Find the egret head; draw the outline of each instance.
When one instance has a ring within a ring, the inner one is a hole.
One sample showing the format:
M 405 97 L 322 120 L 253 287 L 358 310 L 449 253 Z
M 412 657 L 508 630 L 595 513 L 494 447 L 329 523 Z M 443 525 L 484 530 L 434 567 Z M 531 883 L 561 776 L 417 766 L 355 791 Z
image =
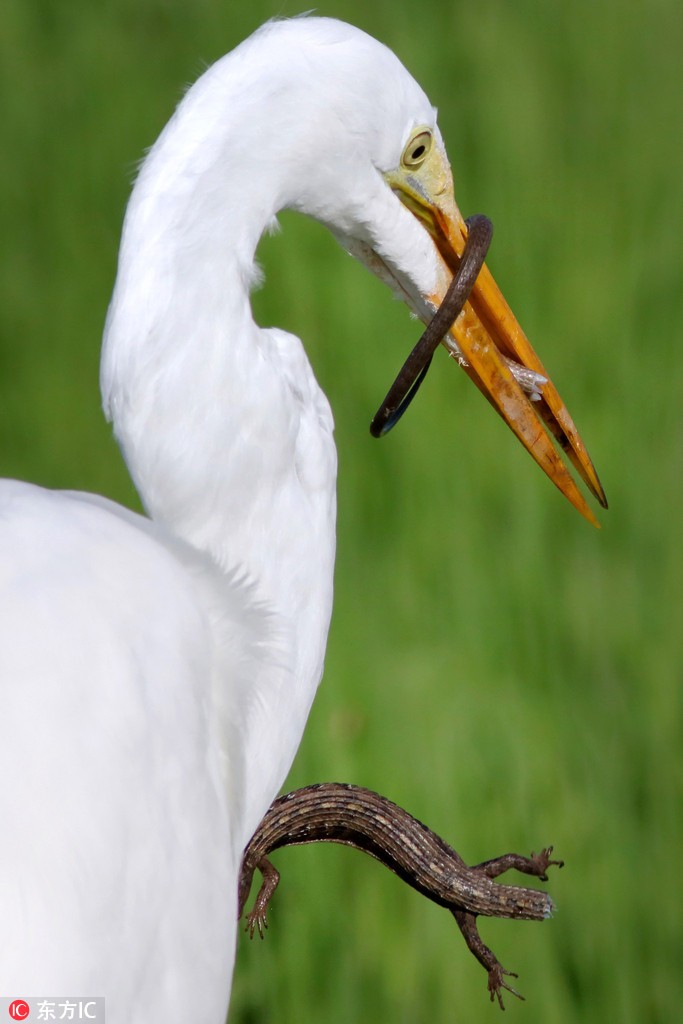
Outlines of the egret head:
M 468 230 L 455 202 L 453 179 L 434 109 L 421 88 L 389 49 L 359 30 L 333 20 L 313 18 L 270 24 L 261 31 L 268 47 L 270 72 L 289 101 L 279 109 L 289 111 L 280 156 L 287 169 L 283 204 L 324 221 L 344 247 L 386 282 L 426 323 L 439 305 L 462 255 Z M 606 505 L 603 491 L 582 440 L 549 377 L 485 266 L 463 311 L 443 343 L 549 477 L 588 520 L 596 521 L 542 425 L 550 432 L 599 502 Z M 533 386 L 524 388 L 525 372 Z
M 452 174 L 432 103 L 391 50 L 358 29 L 331 19 L 305 17 L 269 23 L 215 65 L 192 87 L 144 165 L 132 204 L 144 215 L 130 220 L 142 228 L 127 248 L 148 272 L 149 233 L 143 230 L 147 223 L 165 224 L 182 244 L 159 246 L 161 260 L 172 261 L 177 282 L 169 289 L 167 270 L 163 286 L 175 299 L 193 278 L 213 279 L 215 294 L 228 294 L 220 266 L 227 246 L 243 283 L 253 278 L 254 252 L 262 231 L 283 207 L 298 210 L 324 222 L 344 247 L 386 283 L 425 323 L 431 320 L 459 266 L 468 232 L 455 201 Z M 550 433 L 600 503 L 607 504 L 595 470 L 567 409 L 488 271 L 483 266 L 469 300 L 442 342 L 556 485 L 587 519 L 596 521 L 546 431 Z M 186 334 L 191 332 L 197 309 L 197 301 L 185 303 L 189 318 Z

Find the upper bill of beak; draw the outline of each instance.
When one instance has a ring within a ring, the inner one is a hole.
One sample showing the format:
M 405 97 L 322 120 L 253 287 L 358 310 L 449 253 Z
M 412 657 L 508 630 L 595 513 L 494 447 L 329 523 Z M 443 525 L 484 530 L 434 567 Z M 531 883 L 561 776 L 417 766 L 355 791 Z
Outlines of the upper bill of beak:
M 550 434 L 602 507 L 607 508 L 607 500 L 588 452 L 565 406 L 542 363 L 529 342 L 485 264 L 479 274 L 468 301 L 443 343 L 551 480 L 583 516 L 595 526 L 599 524 L 550 439 Z M 451 171 L 442 149 L 435 146 L 424 164 L 413 174 L 401 169 L 386 174 L 386 179 L 400 200 L 421 221 L 432 237 L 447 271 L 443 276 L 446 286 L 459 264 L 467 235 L 467 227 L 454 201 Z M 535 383 L 532 402 L 519 383 L 524 369 L 530 372 Z M 431 308 L 437 309 L 444 297 L 444 291 L 424 297 Z

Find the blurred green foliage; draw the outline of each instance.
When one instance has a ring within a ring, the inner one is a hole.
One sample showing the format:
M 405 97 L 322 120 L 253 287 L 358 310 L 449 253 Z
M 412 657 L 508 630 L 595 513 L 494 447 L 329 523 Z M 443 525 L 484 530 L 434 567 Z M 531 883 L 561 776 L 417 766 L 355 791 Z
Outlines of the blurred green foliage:
M 404 311 L 315 224 L 284 214 L 284 232 L 261 245 L 267 286 L 253 298 L 257 317 L 300 333 L 335 412 L 340 459 L 337 600 L 325 675 L 288 787 L 324 780 L 352 781 L 379 789 L 440 831 L 470 861 L 553 842 L 567 866 L 548 883 L 560 910 L 546 925 L 483 921 L 482 932 L 507 966 L 518 971 L 526 1005 L 509 998 L 507 1019 L 563 1024 L 668 1022 L 678 1018 L 683 992 L 682 894 L 677 859 L 683 843 L 682 590 L 682 181 L 683 12 L 677 0 L 429 2 L 322 2 L 317 11 L 353 21 L 391 46 L 438 104 L 463 212 L 485 211 L 497 225 L 490 265 L 567 401 L 594 456 L 612 506 L 595 532 L 556 493 L 453 364 L 441 357 L 401 427 L 381 444 L 370 439 L 366 425 L 418 332 Z M 170 114 L 184 84 L 270 16 L 298 13 L 291 0 L 220 3 L 215 0 L 5 0 L 0 10 L 0 90 L 3 132 L 0 160 L 0 472 L 56 486 L 97 490 L 129 504 L 137 501 L 100 410 L 97 377 L 99 340 L 113 276 L 121 219 L 136 163 Z M 485 974 L 468 955 L 451 918 L 357 853 L 331 846 L 282 851 L 275 859 L 283 874 L 266 943 L 240 942 L 230 1024 L 471 1021 L 499 1012 L 486 1004 Z

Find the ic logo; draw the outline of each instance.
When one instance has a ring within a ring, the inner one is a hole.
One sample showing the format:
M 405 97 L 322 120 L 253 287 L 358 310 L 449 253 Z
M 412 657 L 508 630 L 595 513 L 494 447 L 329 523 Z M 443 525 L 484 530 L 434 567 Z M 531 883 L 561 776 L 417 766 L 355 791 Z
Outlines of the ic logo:
M 24 999 L 17 999 L 11 1003 L 8 1009 L 9 1015 L 15 1020 L 24 1020 L 29 1017 L 30 1009 L 29 1005 Z

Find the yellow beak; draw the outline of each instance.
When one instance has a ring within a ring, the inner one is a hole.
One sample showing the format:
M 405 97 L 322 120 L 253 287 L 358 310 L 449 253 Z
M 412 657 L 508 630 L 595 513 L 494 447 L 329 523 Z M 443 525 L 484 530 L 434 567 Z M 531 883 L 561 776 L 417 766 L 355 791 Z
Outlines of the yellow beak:
M 565 496 L 586 519 L 598 527 L 597 521 L 547 434 L 544 425 L 602 507 L 607 508 L 605 494 L 586 448 L 565 406 L 542 363 L 521 328 L 485 264 L 479 273 L 467 303 L 443 341 L 450 354 L 460 362 L 465 371 L 508 425 L 537 463 Z M 417 173 L 394 172 L 386 177 L 398 197 L 421 221 L 430 233 L 448 271 L 444 276 L 445 283 L 457 271 L 467 238 L 467 227 L 454 201 L 450 169 L 440 150 L 435 148 Z M 536 387 L 538 400 L 531 401 L 518 382 L 507 359 L 544 379 Z M 445 289 L 425 298 L 436 309 L 444 297 Z

